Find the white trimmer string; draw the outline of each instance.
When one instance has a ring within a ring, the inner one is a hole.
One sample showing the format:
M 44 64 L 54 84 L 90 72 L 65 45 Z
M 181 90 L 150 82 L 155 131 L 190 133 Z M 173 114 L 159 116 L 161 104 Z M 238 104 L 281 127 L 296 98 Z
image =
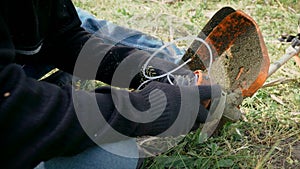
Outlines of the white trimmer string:
M 149 79 L 145 81 L 138 87 L 138 89 L 144 85 L 145 84 L 152 80 L 155 80 L 160 78 L 167 77 L 168 80 L 170 84 L 174 85 L 174 84 L 170 78 L 171 75 L 172 77 L 172 73 L 178 70 L 184 66 L 192 60 L 191 58 L 186 61 L 177 67 L 161 75 L 155 76 L 148 76 L 146 73 L 146 69 L 148 66 L 152 58 L 160 52 L 165 48 L 179 41 L 188 40 L 196 40 L 204 44 L 208 50 L 209 52 L 210 58 L 208 72 L 208 76 L 210 76 L 210 70 L 213 60 L 213 55 L 212 50 L 208 43 L 204 40 L 196 36 L 191 35 L 189 36 L 188 36 L 176 39 L 170 42 L 165 44 L 162 46 L 157 50 L 148 58 L 143 67 L 142 72 L 145 78 Z

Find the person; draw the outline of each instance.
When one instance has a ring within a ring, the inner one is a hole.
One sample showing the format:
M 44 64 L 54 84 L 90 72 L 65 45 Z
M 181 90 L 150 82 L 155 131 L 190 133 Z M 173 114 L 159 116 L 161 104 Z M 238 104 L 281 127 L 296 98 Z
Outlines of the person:
M 208 110 L 200 104 L 200 100 L 206 100 L 215 97 L 212 91 L 221 89 L 217 86 L 184 86 L 174 85 L 169 83 L 176 83 L 176 77 L 185 77 L 189 80 L 194 80 L 195 76 L 192 72 L 184 68 L 177 70 L 172 77 L 158 79 L 150 82 L 138 89 L 145 81 L 145 74 L 139 72 L 151 55 L 147 52 L 119 44 L 114 45 L 106 43 L 99 37 L 93 35 L 81 27 L 81 23 L 74 6 L 70 0 L 47 0 L 43 1 L 33 0 L 1 0 L 0 25 L 0 111 L 1 139 L 0 144 L 3 155 L 1 159 L 2 168 L 33 168 L 41 162 L 60 156 L 72 156 L 99 145 L 121 141 L 140 136 L 154 136 L 158 135 L 169 136 L 184 134 L 204 123 L 208 114 Z M 113 86 L 100 87 L 93 91 L 80 90 L 70 85 L 59 85 L 31 77 L 27 66 L 44 67 L 53 66 L 82 79 L 95 79 Z M 159 58 L 153 58 L 146 68 L 155 74 L 163 74 L 179 66 Z M 132 91 L 123 88 L 136 89 Z M 92 69 L 97 66 L 96 70 Z

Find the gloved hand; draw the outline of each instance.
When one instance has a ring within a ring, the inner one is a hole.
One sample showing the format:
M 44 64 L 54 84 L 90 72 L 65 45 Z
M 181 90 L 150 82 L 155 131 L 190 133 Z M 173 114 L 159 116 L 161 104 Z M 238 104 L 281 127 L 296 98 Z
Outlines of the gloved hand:
M 147 82 L 154 81 L 162 82 L 163 83 L 167 83 L 180 86 L 193 86 L 197 85 L 197 75 L 195 74 L 191 71 L 187 69 L 183 68 L 181 68 L 174 73 L 167 75 L 165 74 L 169 73 L 165 71 L 154 67 L 152 66 L 148 66 L 145 70 L 145 72 L 142 70 L 134 77 L 130 85 L 131 88 L 136 89 L 140 89 L 146 86 Z M 152 78 L 154 79 L 148 79 L 145 75 Z M 157 78 L 155 78 L 161 76 L 164 75 L 163 77 Z
M 146 76 L 153 77 L 154 77 L 165 74 L 166 72 L 162 70 L 155 68 L 151 66 L 148 66 L 145 70 L 145 72 L 143 73 L 143 70 L 140 71 L 132 80 L 130 86 L 130 88 L 136 89 L 140 89 L 144 88 L 146 84 L 142 85 L 149 79 L 146 78 L 144 74 L 145 73 L 146 75 Z M 163 78 L 159 78 L 154 81 L 156 81 L 164 83 L 168 83 L 168 79 L 165 77 Z
M 119 87 L 124 88 L 128 88 L 135 89 L 139 88 L 142 83 L 149 79 L 144 76 L 144 73 L 148 76 L 152 77 L 156 77 L 164 74 L 178 68 L 177 64 L 155 57 L 149 60 L 150 56 L 149 53 L 144 51 L 122 46 L 118 46 L 112 48 L 102 60 L 98 70 L 96 79 L 108 84 Z M 186 68 L 181 68 L 169 75 L 169 80 L 166 75 L 153 81 L 160 81 L 158 82 L 168 83 L 177 79 L 182 79 L 182 77 L 186 77 L 184 79 L 190 78 L 191 80 L 195 77 L 194 73 L 190 70 Z M 131 79 L 130 84 L 127 83 L 126 79 Z M 145 68 L 145 72 L 143 73 L 143 68 Z M 149 61 L 146 66 L 145 63 Z
M 122 115 L 115 118 L 119 120 L 109 120 L 112 127 L 119 132 L 125 135 L 133 137 L 149 135 L 152 136 L 178 136 L 189 132 L 198 128 L 200 124 L 205 122 L 208 114 L 208 110 L 200 104 L 200 101 L 209 99 L 213 97 L 217 97 L 221 90 L 220 90 L 219 86 L 177 86 L 154 81 L 149 83 L 146 87 L 139 91 L 129 93 L 129 96 L 131 103 L 135 109 L 139 110 L 141 112 L 136 112 L 128 106 L 128 104 L 121 103 L 121 99 L 114 99 L 119 101 L 119 103 L 114 103 L 118 110 L 122 110 Z M 128 126 L 132 126 L 129 129 Z

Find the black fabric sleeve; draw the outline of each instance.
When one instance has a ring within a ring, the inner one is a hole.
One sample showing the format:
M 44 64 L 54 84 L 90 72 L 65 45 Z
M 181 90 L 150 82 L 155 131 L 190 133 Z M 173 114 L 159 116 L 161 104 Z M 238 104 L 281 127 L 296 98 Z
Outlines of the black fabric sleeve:
M 0 120 L 1 138 L 0 143 L 2 155 L 1 163 L 3 168 L 32 168 L 40 162 L 59 155 L 76 153 L 81 151 L 85 148 L 94 144 L 87 136 L 82 129 L 76 117 L 71 99 L 71 88 L 66 88 L 62 89 L 54 85 L 43 82 L 38 82 L 33 79 L 27 78 L 20 66 L 14 64 L 10 64 L 3 69 L 0 74 Z
M 52 33 L 46 38 L 41 50 L 34 58 L 31 62 L 52 64 L 62 70 L 73 74 L 75 65 L 78 60 L 78 56 L 82 55 L 83 50 L 91 50 L 88 55 L 83 56 L 87 62 L 101 59 L 101 63 L 99 63 L 96 77 L 90 77 L 85 74 L 76 75 L 84 79 L 94 79 L 99 80 L 108 84 L 111 84 L 113 76 L 120 63 L 124 61 L 128 56 L 133 55 L 135 56 L 134 61 L 136 68 L 140 71 L 143 65 L 150 56 L 148 52 L 125 46 L 116 46 L 103 43 L 100 38 L 87 32 L 80 26 L 81 22 L 71 1 L 67 0 L 58 0 L 58 5 L 54 6 L 55 12 L 53 24 Z M 169 71 L 177 67 L 177 65 L 166 61 L 162 59 L 154 57 L 149 65 L 162 70 L 165 72 Z M 192 74 L 192 72 L 186 69 L 180 69 L 176 74 L 186 74 L 184 75 Z M 138 72 L 135 71 L 127 77 L 133 78 Z M 138 84 L 138 82 L 133 82 L 133 84 Z M 127 86 L 119 86 L 122 87 L 129 87 Z
M 0 16 L 0 51 L 0 72 L 2 68 L 13 61 L 15 55 L 14 46 L 11 40 L 10 36 L 8 32 L 8 29 L 1 15 Z
M 94 80 L 98 80 L 110 85 L 126 88 L 131 87 L 136 88 L 140 84 L 142 77 L 135 78 L 139 74 L 140 74 L 144 65 L 151 55 L 148 52 L 133 48 L 124 46 L 115 46 L 103 43 L 101 39 L 95 36 L 89 34 L 80 28 L 75 28 L 71 31 L 75 31 L 64 35 L 69 37 L 60 38 L 61 40 L 45 44 L 43 49 L 37 58 L 39 63 L 45 62 L 54 64 L 57 68 L 75 75 L 83 79 Z M 178 67 L 178 65 L 164 60 L 160 58 L 153 57 L 148 65 L 164 73 L 172 70 Z M 86 67 L 82 67 L 82 71 L 90 71 L 92 65 L 98 62 L 97 69 L 97 73 L 93 76 L 88 73 L 74 74 L 75 65 L 81 62 L 85 62 Z M 113 76 L 120 72 L 121 68 L 119 68 L 120 64 L 124 65 L 127 64 L 127 69 L 120 80 L 117 79 L 113 85 Z M 193 77 L 194 76 L 193 72 L 186 68 L 182 68 L 173 73 L 173 74 L 189 76 Z M 130 86 L 128 83 L 124 84 L 124 77 L 134 80 L 129 84 L 134 84 L 134 86 Z M 45 58 L 42 60 L 39 58 Z

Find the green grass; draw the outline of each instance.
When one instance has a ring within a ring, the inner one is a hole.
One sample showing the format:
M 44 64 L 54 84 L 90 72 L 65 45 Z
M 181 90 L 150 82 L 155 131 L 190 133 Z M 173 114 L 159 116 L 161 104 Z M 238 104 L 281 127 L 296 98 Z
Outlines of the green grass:
M 284 83 L 275 85 L 267 88 L 262 88 L 252 97 L 246 98 L 241 107 L 243 114 L 243 119 L 238 122 L 230 124 L 226 124 L 220 133 L 210 138 L 204 143 L 199 143 L 199 131 L 191 133 L 182 140 L 178 145 L 167 152 L 154 158 L 148 159 L 144 165 L 144 168 L 210 168 L 300 168 L 300 69 L 295 64 L 294 60 L 290 59 L 280 70 L 267 79 L 268 82 L 279 78 L 292 79 Z M 76 5 L 91 12 L 100 19 L 105 19 L 126 27 L 132 28 L 149 34 L 165 41 L 170 41 L 174 39 L 188 35 L 197 35 L 213 14 L 215 12 L 223 6 L 229 6 L 242 10 L 251 16 L 257 23 L 262 31 L 269 55 L 271 61 L 274 61 L 283 55 L 288 46 L 284 44 L 280 44 L 276 39 L 283 33 L 287 33 L 296 34 L 297 20 L 300 15 L 300 0 L 258 0 L 236 1 L 222 0 L 218 1 L 190 0 L 174 0 L 173 3 L 166 3 L 162 0 L 74 0 Z

